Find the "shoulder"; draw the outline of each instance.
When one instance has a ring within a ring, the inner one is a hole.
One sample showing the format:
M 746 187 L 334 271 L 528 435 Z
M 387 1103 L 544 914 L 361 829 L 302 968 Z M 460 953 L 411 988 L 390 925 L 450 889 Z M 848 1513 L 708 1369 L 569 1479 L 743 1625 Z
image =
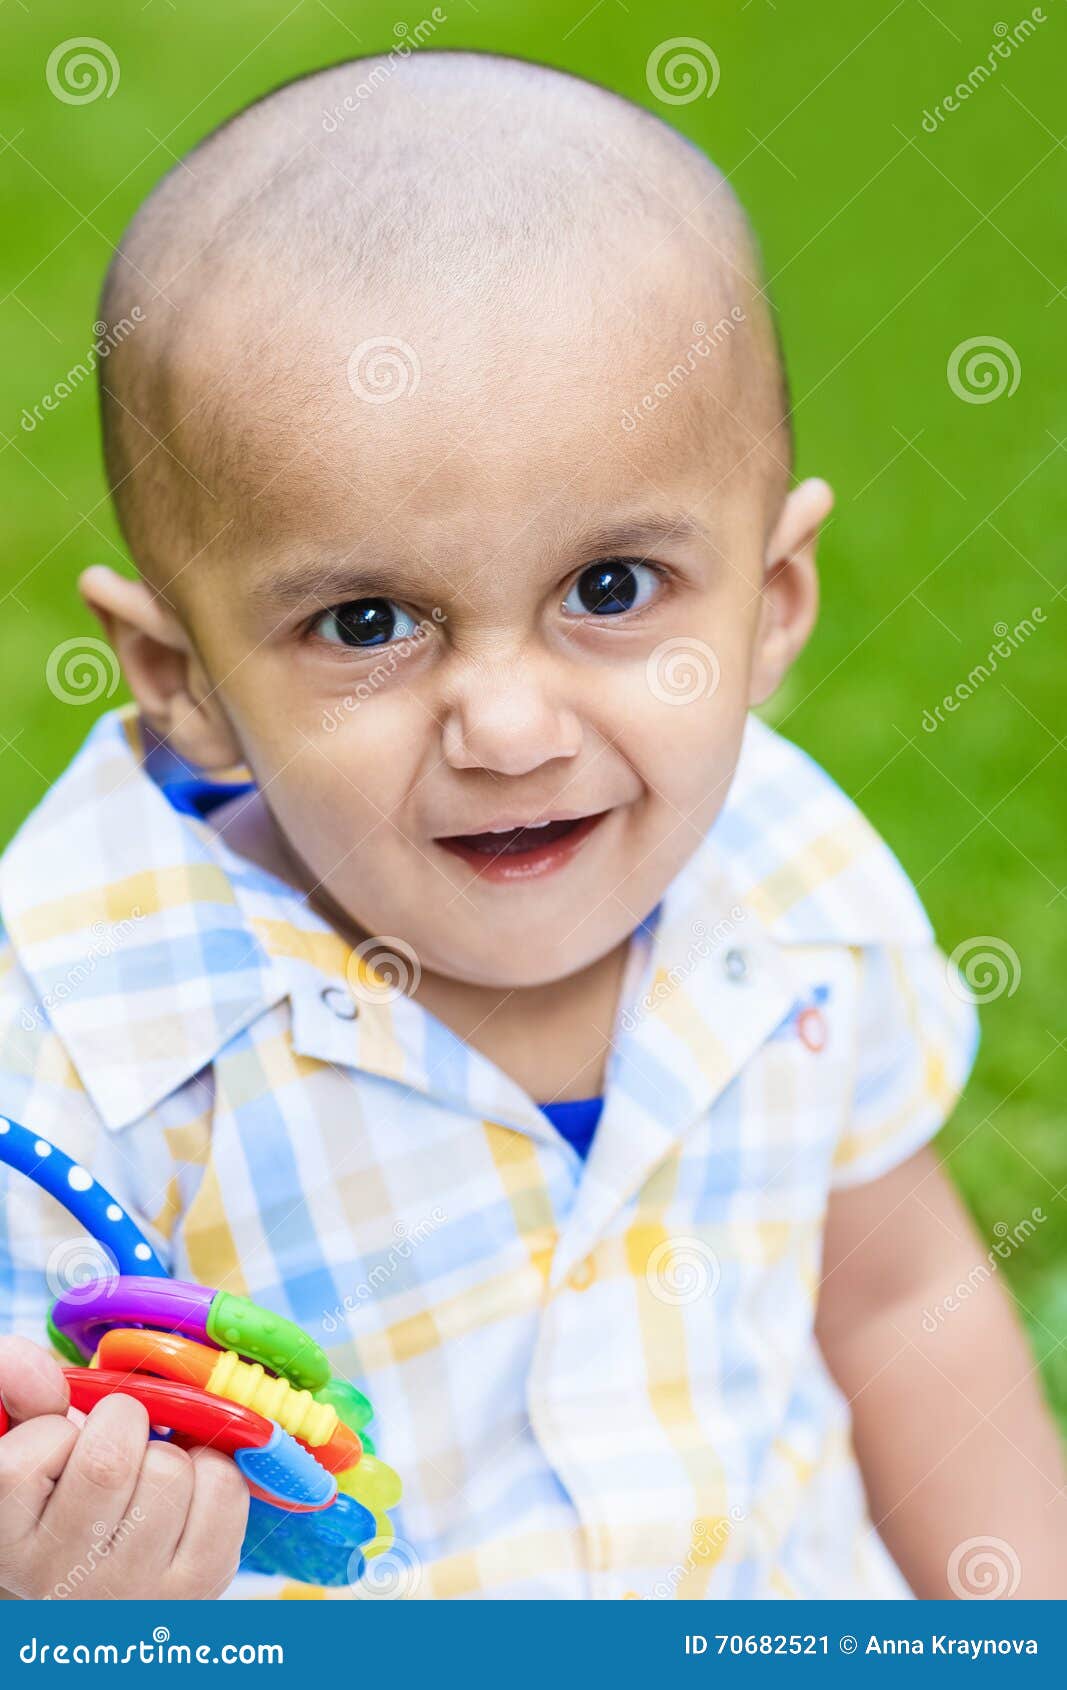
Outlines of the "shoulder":
M 777 939 L 787 943 L 839 943 L 851 946 L 930 944 L 933 939 L 932 927 L 910 878 L 888 846 L 857 805 L 810 755 L 754 717 L 750 717 L 730 793 L 708 839 L 745 899 Z

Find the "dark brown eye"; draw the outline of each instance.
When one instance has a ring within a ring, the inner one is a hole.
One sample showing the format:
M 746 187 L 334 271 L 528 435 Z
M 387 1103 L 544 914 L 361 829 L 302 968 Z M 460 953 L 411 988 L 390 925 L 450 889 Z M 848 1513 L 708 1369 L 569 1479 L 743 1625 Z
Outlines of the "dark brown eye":
M 629 559 L 601 559 L 582 571 L 564 602 L 564 609 L 571 614 L 603 617 L 617 615 L 640 608 L 651 598 L 660 582 L 657 572 L 649 564 Z
M 326 612 L 315 625 L 315 631 L 325 640 L 355 648 L 363 648 L 384 645 L 399 636 L 411 637 L 417 630 L 411 617 L 398 606 L 383 598 L 364 598 L 339 605 Z

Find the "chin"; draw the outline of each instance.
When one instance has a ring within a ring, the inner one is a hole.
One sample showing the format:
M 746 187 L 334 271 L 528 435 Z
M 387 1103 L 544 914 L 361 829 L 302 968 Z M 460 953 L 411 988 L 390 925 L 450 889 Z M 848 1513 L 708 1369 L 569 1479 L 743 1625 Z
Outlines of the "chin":
M 515 991 L 554 985 L 581 972 L 606 956 L 618 944 L 619 940 L 611 936 L 603 945 L 570 953 L 549 949 L 531 955 L 518 944 L 505 956 L 487 958 L 483 952 L 473 957 L 454 957 L 425 963 L 437 974 L 453 981 L 488 990 Z

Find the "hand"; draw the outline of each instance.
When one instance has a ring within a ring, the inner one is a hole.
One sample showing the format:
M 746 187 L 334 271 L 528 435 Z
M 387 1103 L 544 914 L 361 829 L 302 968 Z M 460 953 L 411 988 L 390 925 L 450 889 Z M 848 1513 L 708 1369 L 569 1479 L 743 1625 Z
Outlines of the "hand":
M 203 1448 L 191 1454 L 150 1436 L 145 1408 L 132 1398 L 116 1394 L 98 1403 L 79 1428 L 65 1417 L 70 1402 L 63 1374 L 51 1355 L 24 1338 L 0 1337 L 0 1394 L 14 1425 L 0 1440 L 0 1586 L 19 1598 L 202 1599 L 220 1596 L 236 1572 L 248 1509 L 248 1490 L 234 1462 L 215 1451 Z

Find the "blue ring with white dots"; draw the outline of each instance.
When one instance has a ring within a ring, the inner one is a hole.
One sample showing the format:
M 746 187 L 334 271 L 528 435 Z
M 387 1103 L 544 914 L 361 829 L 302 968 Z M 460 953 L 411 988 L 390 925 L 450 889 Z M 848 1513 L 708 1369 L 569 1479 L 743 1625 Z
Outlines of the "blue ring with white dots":
M 99 1243 L 120 1274 L 168 1277 L 168 1271 L 133 1220 L 93 1176 L 56 1146 L 9 1118 L 0 1117 L 0 1161 L 21 1173 L 51 1196 Z

